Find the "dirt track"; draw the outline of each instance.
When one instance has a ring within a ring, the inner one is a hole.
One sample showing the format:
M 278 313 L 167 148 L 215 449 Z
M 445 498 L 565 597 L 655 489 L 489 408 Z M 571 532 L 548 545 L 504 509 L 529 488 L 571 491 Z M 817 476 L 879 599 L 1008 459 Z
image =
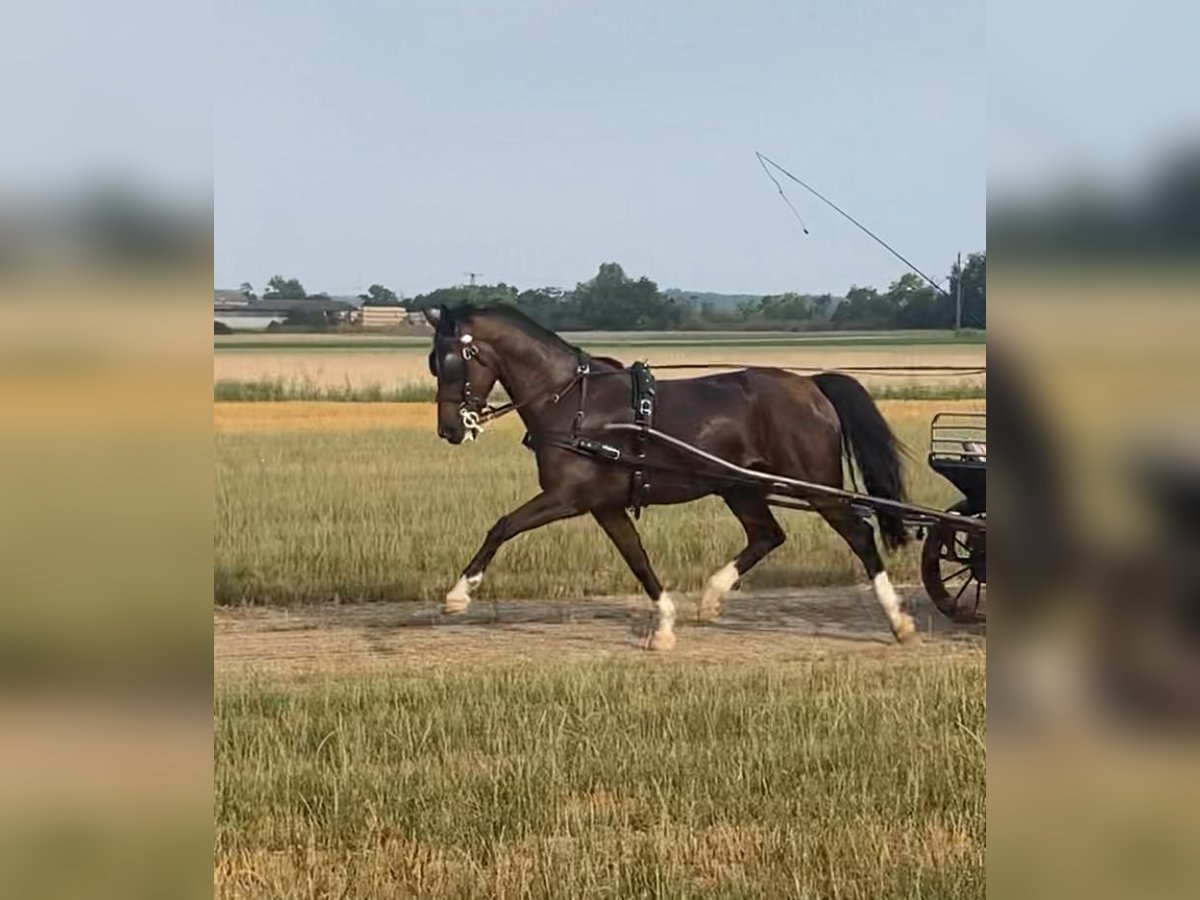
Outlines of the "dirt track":
M 271 609 L 220 609 L 214 613 L 214 664 L 217 677 L 256 671 L 294 674 L 384 668 L 398 664 L 439 666 L 500 659 L 542 661 L 552 658 L 599 658 L 637 653 L 651 622 L 649 604 L 641 597 L 591 598 L 575 602 L 478 601 L 464 617 L 444 617 L 433 604 L 382 604 Z M 900 594 L 914 604 L 923 640 L 919 650 L 897 647 L 868 586 L 732 593 L 719 622 L 703 625 L 695 622 L 694 597 L 679 598 L 678 646 L 672 655 L 717 660 L 743 658 L 787 660 L 843 653 L 944 653 L 982 646 L 983 628 L 955 626 L 935 611 L 919 587 L 900 588 Z

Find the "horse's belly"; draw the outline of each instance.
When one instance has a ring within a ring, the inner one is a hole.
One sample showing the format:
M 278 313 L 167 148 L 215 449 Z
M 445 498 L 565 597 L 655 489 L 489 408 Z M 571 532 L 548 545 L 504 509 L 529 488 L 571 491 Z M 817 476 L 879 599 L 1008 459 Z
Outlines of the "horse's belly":
M 712 480 L 704 482 L 691 477 L 652 471 L 646 471 L 644 480 L 648 486 L 646 497 L 650 505 L 669 505 L 689 502 L 716 492 L 720 486 Z

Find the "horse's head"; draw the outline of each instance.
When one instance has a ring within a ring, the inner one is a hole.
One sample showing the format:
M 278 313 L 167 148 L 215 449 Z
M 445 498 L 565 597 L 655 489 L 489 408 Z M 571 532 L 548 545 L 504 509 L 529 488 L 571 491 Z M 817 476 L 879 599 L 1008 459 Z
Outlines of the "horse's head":
M 424 310 L 426 318 L 435 330 L 433 346 L 429 356 L 429 370 L 437 380 L 437 416 L 439 436 L 455 445 L 474 438 L 483 430 L 480 418 L 497 378 L 495 371 L 480 357 L 487 354 L 471 332 L 469 311 L 458 310 L 452 311 L 442 306 Z

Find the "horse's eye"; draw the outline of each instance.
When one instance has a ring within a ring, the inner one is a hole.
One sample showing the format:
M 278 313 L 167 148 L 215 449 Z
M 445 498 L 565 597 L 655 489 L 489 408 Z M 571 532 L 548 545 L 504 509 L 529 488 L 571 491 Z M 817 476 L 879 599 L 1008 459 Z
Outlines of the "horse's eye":
M 428 358 L 428 367 L 431 375 L 436 378 L 438 374 L 436 366 L 436 349 L 430 351 Z

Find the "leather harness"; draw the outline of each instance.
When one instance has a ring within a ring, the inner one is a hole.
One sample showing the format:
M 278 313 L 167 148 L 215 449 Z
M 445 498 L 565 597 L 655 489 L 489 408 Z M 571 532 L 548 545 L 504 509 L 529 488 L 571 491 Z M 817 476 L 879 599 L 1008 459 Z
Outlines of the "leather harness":
M 627 509 L 638 519 L 648 504 L 651 484 L 647 477 L 651 467 L 644 464 L 647 444 L 646 429 L 653 426 L 656 398 L 656 383 L 650 365 L 642 360 L 634 363 L 626 370 L 592 371 L 582 356 L 574 379 L 565 387 L 553 393 L 550 399 L 556 403 L 578 383 L 580 391 L 579 404 L 568 436 L 541 435 L 541 443 L 613 463 L 619 463 L 631 469 L 630 489 L 626 504 Z M 624 459 L 620 448 L 579 434 L 584 417 L 589 377 L 618 374 L 627 370 L 631 378 L 631 405 L 634 423 L 639 428 L 633 439 L 632 458 Z M 489 408 L 486 419 L 495 418 L 519 407 L 510 404 L 504 407 Z M 523 445 L 533 451 L 539 442 L 528 431 L 522 440 Z
M 464 423 L 470 428 L 481 430 L 483 424 L 541 400 L 558 403 L 578 385 L 579 403 L 568 436 L 541 435 L 541 443 L 611 462 L 620 462 L 631 469 L 631 484 L 626 506 L 635 518 L 640 518 L 641 511 L 647 504 L 651 485 L 648 479 L 649 467 L 644 464 L 647 444 L 646 429 L 653 426 L 656 397 L 656 383 L 649 364 L 644 361 L 635 362 L 627 369 L 592 371 L 588 356 L 579 350 L 575 373 L 570 381 L 560 387 L 529 398 L 520 403 L 510 402 L 493 407 L 472 391 L 464 363 L 477 356 L 478 351 L 467 337 L 458 352 L 447 353 L 442 361 L 438 359 L 436 350 L 430 354 L 430 370 L 437 377 L 439 368 L 452 369 L 452 378 L 460 379 L 460 401 Z M 638 429 L 633 439 L 632 459 L 625 461 L 619 448 L 583 436 L 579 433 L 585 417 L 588 381 L 590 377 L 619 374 L 626 371 L 630 374 L 633 420 Z M 534 451 L 539 440 L 527 432 L 521 444 Z
M 633 438 L 634 454 L 639 462 L 644 460 L 647 440 L 645 429 L 653 426 L 656 393 L 655 380 L 648 362 L 639 361 L 632 364 L 630 368 L 632 387 L 632 402 L 634 422 L 640 428 Z M 646 467 L 635 464 L 632 471 L 630 493 L 627 506 L 636 519 L 640 517 L 641 511 L 647 504 L 648 494 L 651 486 L 647 478 Z

